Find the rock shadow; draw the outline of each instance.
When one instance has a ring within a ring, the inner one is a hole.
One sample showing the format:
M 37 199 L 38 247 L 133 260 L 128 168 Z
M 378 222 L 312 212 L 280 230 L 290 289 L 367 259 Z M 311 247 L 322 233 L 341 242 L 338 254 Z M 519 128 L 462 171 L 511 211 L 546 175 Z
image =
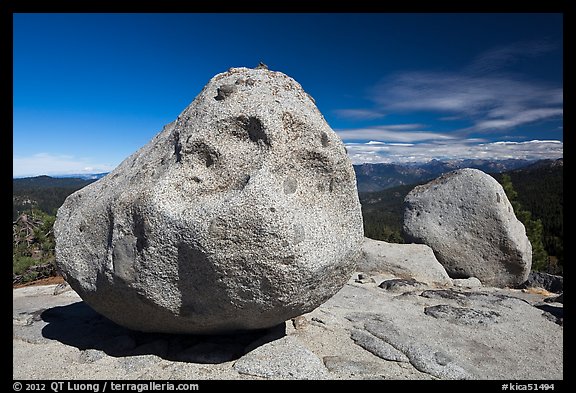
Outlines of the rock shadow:
M 92 353 L 88 350 L 101 351 L 110 356 L 117 357 L 126 357 L 142 355 L 155 355 L 167 360 L 182 362 L 215 364 L 235 360 L 261 345 L 285 336 L 285 323 L 280 324 L 272 328 L 224 335 L 195 335 L 139 332 L 121 326 L 100 315 L 84 302 L 80 301 L 69 305 L 53 307 L 42 312 L 40 318 L 48 324 L 42 328 L 42 336 L 47 339 L 56 340 L 66 345 L 73 346 L 86 353 Z
M 556 323 L 563 326 L 563 306 L 556 306 L 548 304 L 538 304 L 533 306 L 543 311 L 543 315 L 547 318 Z

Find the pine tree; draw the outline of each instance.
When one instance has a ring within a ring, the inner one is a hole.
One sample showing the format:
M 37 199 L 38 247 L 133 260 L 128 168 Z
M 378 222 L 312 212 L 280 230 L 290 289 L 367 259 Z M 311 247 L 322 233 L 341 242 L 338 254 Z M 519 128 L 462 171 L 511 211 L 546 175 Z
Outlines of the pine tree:
M 24 211 L 13 223 L 13 283 L 22 283 L 34 280 L 48 274 L 55 274 L 55 268 L 54 264 L 55 254 L 55 241 L 53 231 L 53 227 L 56 217 L 50 215 L 38 209 L 33 209 Z
M 543 227 L 541 219 L 533 220 L 531 212 L 523 209 L 517 199 L 518 195 L 514 188 L 510 177 L 507 173 L 502 176 L 501 184 L 513 208 L 517 218 L 524 224 L 527 236 L 531 243 L 532 247 L 532 271 L 543 271 L 547 269 L 548 265 L 548 255 L 544 247 L 543 240 Z

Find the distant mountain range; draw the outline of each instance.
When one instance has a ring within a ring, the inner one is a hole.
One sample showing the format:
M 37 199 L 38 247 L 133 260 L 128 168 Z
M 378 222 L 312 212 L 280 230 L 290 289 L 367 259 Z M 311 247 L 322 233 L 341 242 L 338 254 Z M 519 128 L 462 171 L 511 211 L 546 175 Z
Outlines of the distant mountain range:
M 79 174 L 73 174 L 51 175 L 29 176 L 19 176 L 13 177 L 13 180 L 38 179 L 40 178 L 61 179 L 69 179 L 71 178 L 75 179 L 90 180 L 97 180 L 103 177 L 109 173 L 108 171 L 103 173 L 99 173 Z
M 50 188 L 74 188 L 78 189 L 96 180 L 92 178 L 66 177 L 61 178 L 42 175 L 42 176 L 23 178 L 19 178 L 13 179 L 13 192 L 19 192 L 25 190 L 38 190 Z
M 354 165 L 354 169 L 356 173 L 358 192 L 375 192 L 398 186 L 412 184 L 421 183 L 435 178 L 444 173 L 461 168 L 475 168 L 491 174 L 500 173 L 535 165 L 548 165 L 553 162 L 557 162 L 559 166 L 563 164 L 563 159 L 553 160 L 541 160 L 537 161 L 516 159 L 500 160 L 465 159 L 461 160 L 448 160 L 444 161 L 436 160 L 432 160 L 426 163 L 390 163 L 366 164 Z
M 103 177 L 109 173 L 110 172 L 103 172 L 105 173 L 87 174 L 77 174 L 61 175 L 53 176 L 51 177 L 58 178 L 77 178 L 85 180 L 97 180 Z
M 434 160 L 424 163 L 383 163 L 354 165 L 357 181 L 358 193 L 375 192 L 398 186 L 422 183 L 456 169 L 465 168 L 475 168 L 491 174 L 495 174 L 539 165 L 547 167 L 553 165 L 563 165 L 563 158 L 555 160 L 525 160 L 519 159 L 497 160 L 468 159 L 456 160 Z M 90 174 L 77 174 L 50 176 L 40 176 L 14 179 L 14 187 L 22 188 L 65 187 L 85 185 L 103 177 L 109 172 Z

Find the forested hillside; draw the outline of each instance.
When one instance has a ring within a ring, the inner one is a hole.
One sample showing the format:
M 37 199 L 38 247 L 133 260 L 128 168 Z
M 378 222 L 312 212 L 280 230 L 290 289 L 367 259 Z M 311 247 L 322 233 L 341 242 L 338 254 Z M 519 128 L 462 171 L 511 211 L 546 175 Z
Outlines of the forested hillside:
M 542 240 L 544 248 L 552 260 L 552 265 L 556 264 L 562 269 L 564 259 L 563 250 L 563 160 L 544 160 L 524 168 L 508 172 L 507 173 L 517 194 L 517 200 L 522 209 L 531 213 L 531 218 L 542 221 Z M 494 177 L 502 184 L 503 174 L 495 174 Z
M 19 215 L 34 208 L 39 209 L 47 214 L 55 216 L 57 210 L 63 203 L 67 196 L 79 189 L 95 181 L 94 179 L 87 180 L 76 178 L 55 178 L 47 176 L 39 176 L 30 178 L 13 179 L 13 222 L 17 219 Z
M 18 284 L 57 274 L 54 263 L 55 256 L 54 254 L 55 242 L 52 228 L 54 223 L 57 210 L 63 203 L 67 196 L 79 189 L 95 181 L 95 179 L 63 178 L 54 178 L 47 176 L 40 176 L 31 178 L 13 179 L 13 283 Z
M 405 197 L 417 184 L 399 186 L 376 192 L 359 193 L 360 200 L 362 207 L 362 211 L 364 222 L 364 228 L 365 236 L 373 239 L 396 243 L 403 243 L 402 235 L 403 207 L 403 201 Z

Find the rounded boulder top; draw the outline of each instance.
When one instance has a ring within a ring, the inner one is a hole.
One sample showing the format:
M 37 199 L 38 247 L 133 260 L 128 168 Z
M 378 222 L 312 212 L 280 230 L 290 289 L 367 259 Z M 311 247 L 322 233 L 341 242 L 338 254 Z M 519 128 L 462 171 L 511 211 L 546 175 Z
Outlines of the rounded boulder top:
M 348 280 L 360 255 L 363 236 L 362 218 L 353 168 L 342 142 L 326 122 L 312 99 L 296 81 L 284 74 L 260 67 L 255 69 L 233 68 L 212 78 L 190 105 L 147 144 L 125 160 L 110 174 L 69 196 L 58 212 L 55 228 L 57 265 L 74 290 L 94 309 L 119 324 L 140 331 L 207 334 L 266 328 L 312 310 L 335 294 Z

